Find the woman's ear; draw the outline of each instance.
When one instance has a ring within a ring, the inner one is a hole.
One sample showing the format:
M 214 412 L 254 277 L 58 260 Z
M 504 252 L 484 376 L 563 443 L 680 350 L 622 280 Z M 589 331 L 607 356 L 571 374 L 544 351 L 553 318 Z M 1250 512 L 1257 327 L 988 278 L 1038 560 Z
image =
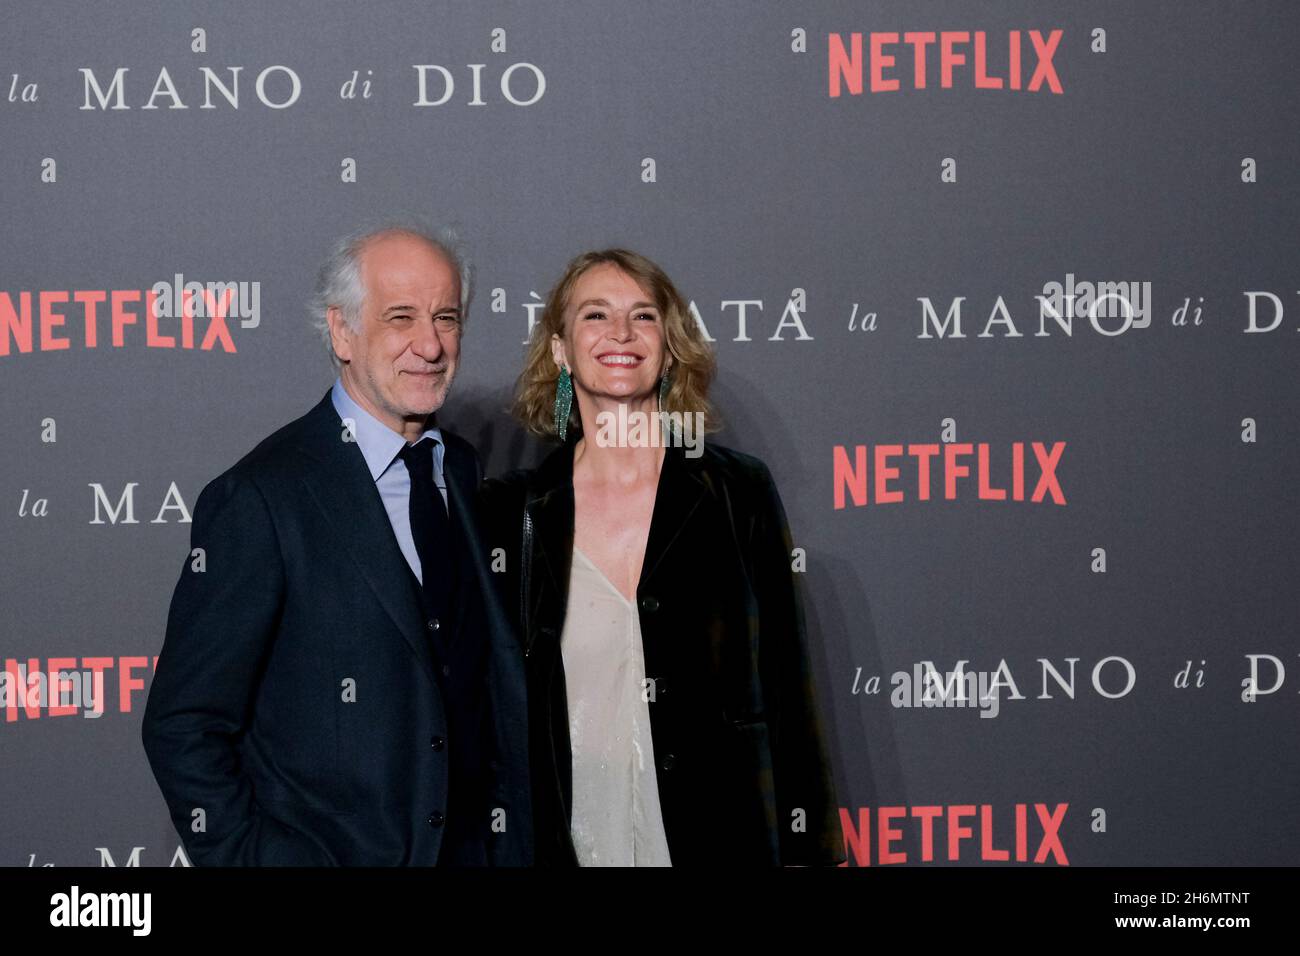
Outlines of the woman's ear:
M 551 337 L 551 348 L 553 360 L 558 368 L 565 368 L 566 366 L 564 347 L 563 339 L 557 333 L 553 333 Z

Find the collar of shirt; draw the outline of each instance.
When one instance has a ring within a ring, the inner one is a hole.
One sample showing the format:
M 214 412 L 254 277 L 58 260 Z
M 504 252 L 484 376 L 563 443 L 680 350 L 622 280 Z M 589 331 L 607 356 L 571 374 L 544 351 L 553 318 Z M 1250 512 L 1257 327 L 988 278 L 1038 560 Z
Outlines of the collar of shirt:
M 365 460 L 373 480 L 377 481 L 390 467 L 400 451 L 407 443 L 404 437 L 377 419 L 358 404 L 348 393 L 339 378 L 335 382 L 331 392 L 332 402 L 341 419 L 350 419 L 354 422 L 353 433 L 357 444 Z M 420 438 L 431 437 L 435 439 L 435 478 L 441 475 L 444 446 L 440 429 L 435 426 L 425 429 Z

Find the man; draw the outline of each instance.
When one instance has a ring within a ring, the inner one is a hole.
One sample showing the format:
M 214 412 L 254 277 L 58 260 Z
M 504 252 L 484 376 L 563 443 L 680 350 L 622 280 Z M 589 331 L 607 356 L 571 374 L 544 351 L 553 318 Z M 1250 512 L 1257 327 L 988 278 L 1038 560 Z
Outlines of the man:
M 204 489 L 194 508 L 191 551 L 172 600 L 167 632 L 144 717 L 143 738 L 149 760 L 192 862 L 201 865 L 528 865 L 532 854 L 523 658 L 495 592 L 474 503 L 482 469 L 471 446 L 433 422 L 455 377 L 468 297 L 468 272 L 449 237 L 409 226 L 391 226 L 346 237 L 322 269 L 316 299 L 318 322 L 340 374 L 331 391 L 306 415 L 278 431 Z

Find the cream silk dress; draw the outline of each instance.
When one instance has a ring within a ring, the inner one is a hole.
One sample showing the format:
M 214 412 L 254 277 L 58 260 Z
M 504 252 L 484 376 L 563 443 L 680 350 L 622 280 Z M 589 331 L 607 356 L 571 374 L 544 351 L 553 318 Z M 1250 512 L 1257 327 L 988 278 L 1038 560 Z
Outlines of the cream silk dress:
M 650 725 L 649 707 L 644 690 L 644 657 L 638 610 L 586 556 L 575 546 L 561 646 L 567 696 L 572 758 L 572 805 L 571 836 L 581 866 L 671 866 L 660 806 Z

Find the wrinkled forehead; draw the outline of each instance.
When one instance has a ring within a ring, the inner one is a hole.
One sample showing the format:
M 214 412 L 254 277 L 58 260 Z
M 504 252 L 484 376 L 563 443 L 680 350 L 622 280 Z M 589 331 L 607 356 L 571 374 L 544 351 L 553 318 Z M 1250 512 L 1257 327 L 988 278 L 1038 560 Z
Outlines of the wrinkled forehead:
M 562 311 L 566 318 L 574 314 L 585 305 L 593 301 L 598 301 L 610 305 L 626 305 L 630 307 L 651 307 L 662 310 L 663 305 L 650 285 L 627 271 L 616 263 L 606 262 L 593 265 L 575 277 L 569 288 Z
M 455 267 L 445 252 L 422 237 L 407 233 L 393 232 L 374 237 L 364 245 L 358 256 L 361 277 L 367 298 L 411 297 L 414 305 L 422 305 L 433 299 L 446 300 L 443 304 L 458 303 L 460 294 L 460 281 Z

